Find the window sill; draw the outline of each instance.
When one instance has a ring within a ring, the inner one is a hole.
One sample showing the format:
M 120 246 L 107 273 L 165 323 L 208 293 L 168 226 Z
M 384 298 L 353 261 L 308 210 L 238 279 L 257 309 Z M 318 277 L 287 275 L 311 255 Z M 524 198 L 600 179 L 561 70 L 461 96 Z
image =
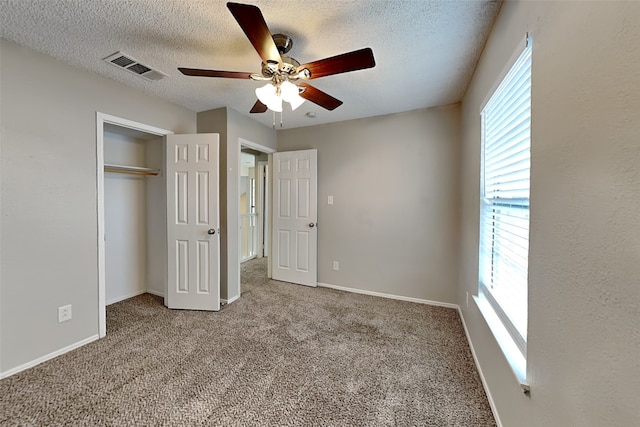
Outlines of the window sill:
M 512 370 L 524 393 L 529 393 L 530 387 L 526 380 L 526 360 L 493 309 L 485 298 L 481 295 L 472 297 L 487 323 Z

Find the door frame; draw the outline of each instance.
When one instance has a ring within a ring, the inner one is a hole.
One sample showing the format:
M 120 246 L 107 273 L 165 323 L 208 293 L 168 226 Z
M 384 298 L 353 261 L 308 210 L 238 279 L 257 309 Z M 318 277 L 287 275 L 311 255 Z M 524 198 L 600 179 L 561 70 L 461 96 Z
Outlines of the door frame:
M 259 232 L 257 219 L 261 217 L 262 213 L 259 205 L 260 201 L 258 191 L 258 173 L 257 156 L 252 153 L 248 153 L 240 152 L 241 164 L 239 169 L 240 173 L 240 197 L 242 197 L 242 181 L 245 176 L 243 175 L 242 170 L 243 169 L 242 160 L 243 155 L 249 155 L 253 157 L 254 163 L 254 187 L 253 198 L 255 210 L 253 214 L 255 219 L 255 229 L 252 249 L 254 254 L 245 258 L 243 254 L 243 249 L 246 242 L 247 244 L 247 237 L 248 235 L 243 228 L 243 220 L 242 215 L 251 215 L 252 212 L 240 213 L 239 222 L 241 239 L 239 248 L 240 250 L 240 263 L 242 263 L 258 257 L 259 249 L 258 242 Z M 247 189 L 248 191 L 248 201 L 251 202 L 251 186 L 249 185 Z M 241 199 L 240 212 L 242 212 L 242 201 Z M 248 183 L 250 184 L 250 177 L 246 177 L 249 179 Z M 248 220 L 246 225 L 250 225 Z
M 268 161 L 259 161 L 257 164 L 257 184 L 259 184 L 258 189 L 257 203 L 259 204 L 259 211 L 262 216 L 258 224 L 258 236 L 260 239 L 257 254 L 257 258 L 268 257 L 269 255 L 269 247 L 270 243 L 268 230 L 270 230 L 269 219 L 268 213 L 270 208 L 269 200 L 267 199 L 271 196 L 268 186 L 269 181 L 267 176 L 268 170 Z
M 148 125 L 97 111 L 96 116 L 96 164 L 97 186 L 97 237 L 98 273 L 98 315 L 99 335 L 100 339 L 106 336 L 106 274 L 105 251 L 105 222 L 104 199 L 104 124 L 112 124 L 121 127 L 159 136 L 164 136 L 175 133 L 172 131 Z
M 228 199 L 230 202 L 230 206 L 234 211 L 234 215 L 229 212 L 228 221 L 234 219 L 236 223 L 236 247 L 232 248 L 230 244 L 232 240 L 229 233 L 228 250 L 228 267 L 234 266 L 234 274 L 229 274 L 232 270 L 229 267 L 228 275 L 227 292 L 231 289 L 237 289 L 237 295 L 231 295 L 227 294 L 228 299 L 224 302 L 231 303 L 240 297 L 240 262 L 241 234 L 239 228 L 240 197 L 241 151 L 243 147 L 252 149 L 267 154 L 270 156 L 278 150 L 271 147 L 264 145 L 242 138 L 238 138 L 236 157 L 237 163 L 235 166 L 237 171 L 236 176 L 235 191 L 235 195 L 228 193 Z M 265 231 L 271 233 L 270 229 Z

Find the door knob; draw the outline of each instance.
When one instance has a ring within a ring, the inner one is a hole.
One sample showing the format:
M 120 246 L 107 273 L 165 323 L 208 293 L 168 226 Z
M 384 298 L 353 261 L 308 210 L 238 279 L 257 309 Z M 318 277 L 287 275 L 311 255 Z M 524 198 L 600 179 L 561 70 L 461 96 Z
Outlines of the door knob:
M 209 235 L 212 235 L 216 233 L 216 230 L 214 229 L 209 229 L 208 232 Z
M 311 228 L 315 227 L 315 224 L 314 223 L 310 223 L 309 226 Z

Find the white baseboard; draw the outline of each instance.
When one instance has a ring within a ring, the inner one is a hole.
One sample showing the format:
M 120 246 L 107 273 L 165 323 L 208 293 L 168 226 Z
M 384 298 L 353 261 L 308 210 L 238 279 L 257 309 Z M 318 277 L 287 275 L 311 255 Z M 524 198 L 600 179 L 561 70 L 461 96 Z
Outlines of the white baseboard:
M 463 325 L 466 337 L 477 369 L 487 397 L 489 404 L 497 425 L 497 427 L 503 427 L 499 417 L 495 403 L 493 399 L 478 359 L 463 315 L 459 306 L 458 308 L 458 312 Z
M 225 305 L 230 304 L 239 299 L 240 297 L 240 295 L 237 295 L 233 297 L 227 300 L 228 299 L 220 299 L 221 305 Z
M 146 290 L 139 290 L 134 292 L 127 294 L 111 299 L 106 302 L 106 305 L 110 305 L 130 298 L 149 292 Z
M 100 335 L 97 334 L 60 349 L 38 358 L 34 360 L 0 373 L 0 379 L 5 378 L 30 368 L 68 352 L 92 342 L 98 340 Z
M 411 297 L 402 296 L 359 289 L 340 286 L 324 283 L 318 283 L 318 286 L 328 288 L 349 292 L 385 298 L 417 303 L 450 308 L 459 309 L 459 305 L 455 304 L 435 301 Z
M 148 289 L 144 290 L 136 291 L 135 292 L 114 298 L 106 302 L 106 305 L 110 305 L 121 301 L 141 295 L 145 293 L 147 293 L 158 296 L 164 298 L 164 293 L 159 291 Z
M 163 292 L 158 291 L 150 289 L 147 289 L 146 292 L 147 293 L 158 296 L 164 298 L 164 296 L 165 296 Z

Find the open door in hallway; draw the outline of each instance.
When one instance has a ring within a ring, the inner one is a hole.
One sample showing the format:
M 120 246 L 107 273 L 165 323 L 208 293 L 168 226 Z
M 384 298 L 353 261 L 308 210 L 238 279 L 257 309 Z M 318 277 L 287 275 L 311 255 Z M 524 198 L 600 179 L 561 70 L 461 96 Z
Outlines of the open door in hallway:
M 219 199 L 218 166 L 219 134 L 198 134 L 196 135 L 168 135 L 166 143 L 167 207 L 168 265 L 168 284 L 166 304 L 169 308 L 216 311 L 220 309 L 219 254 L 220 250 L 219 229 Z
M 273 158 L 274 169 L 273 182 L 273 246 L 271 255 L 273 259 L 272 270 L 273 279 L 311 286 L 317 286 L 317 150 L 308 150 L 274 153 Z

